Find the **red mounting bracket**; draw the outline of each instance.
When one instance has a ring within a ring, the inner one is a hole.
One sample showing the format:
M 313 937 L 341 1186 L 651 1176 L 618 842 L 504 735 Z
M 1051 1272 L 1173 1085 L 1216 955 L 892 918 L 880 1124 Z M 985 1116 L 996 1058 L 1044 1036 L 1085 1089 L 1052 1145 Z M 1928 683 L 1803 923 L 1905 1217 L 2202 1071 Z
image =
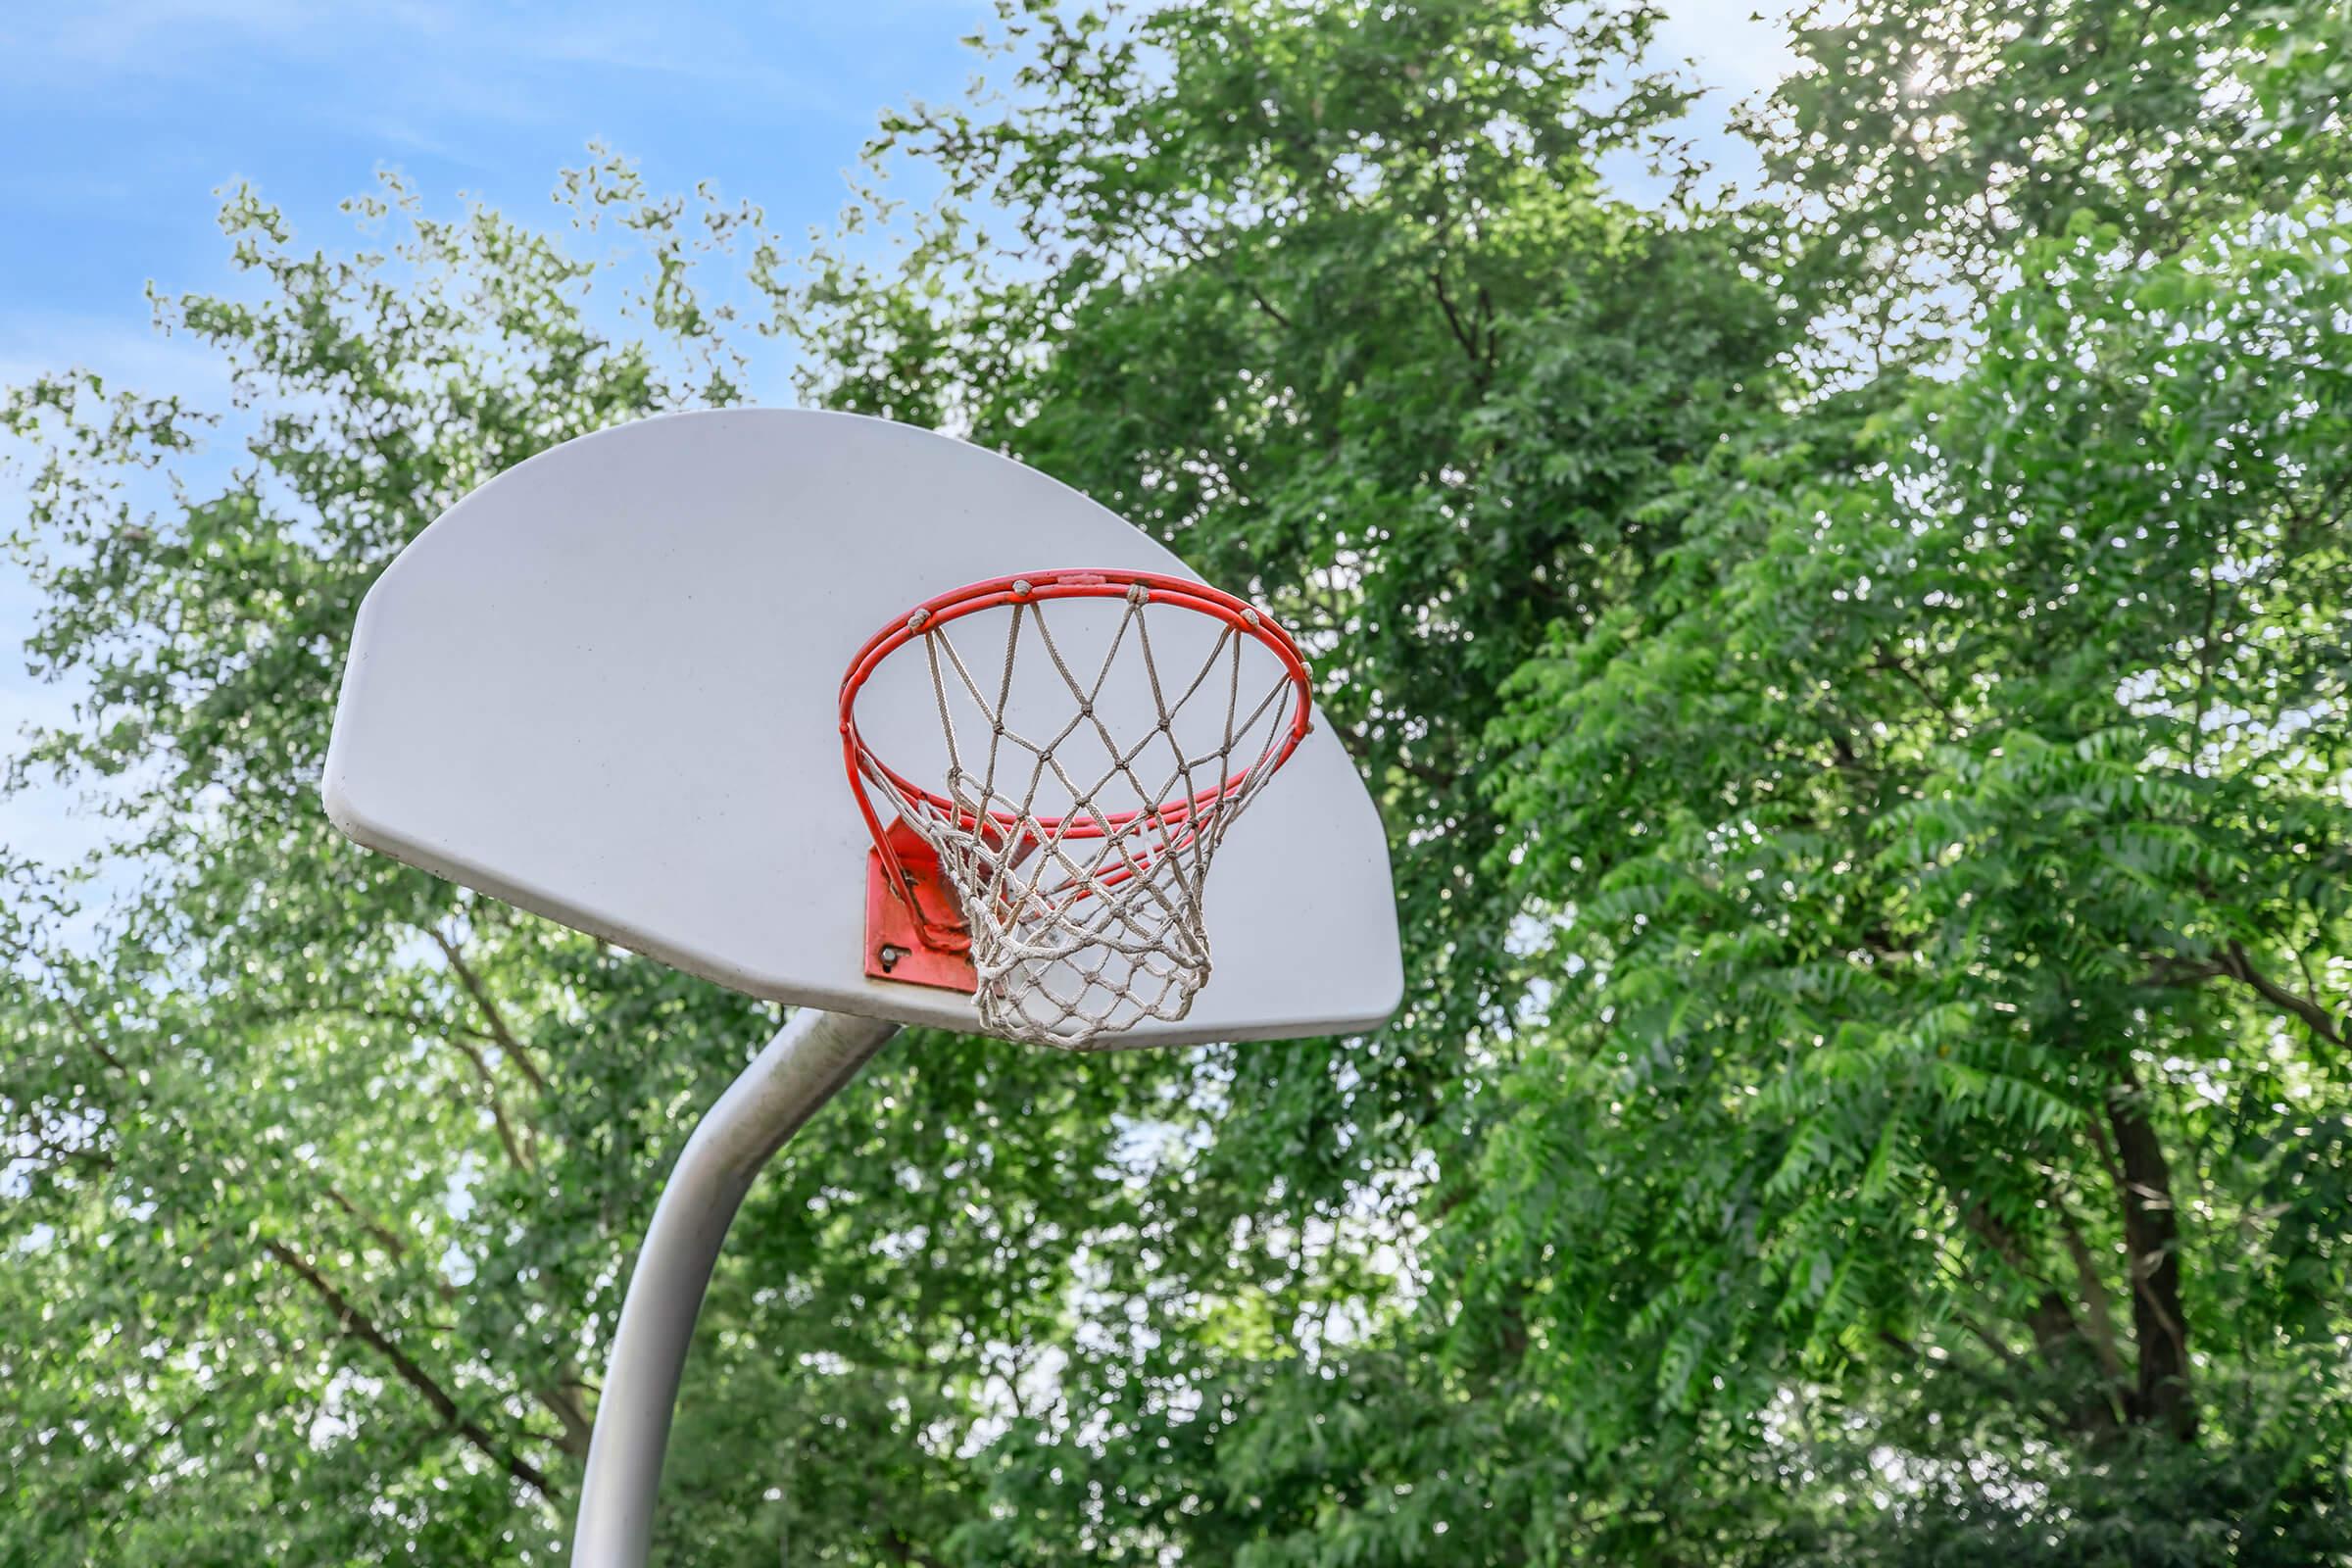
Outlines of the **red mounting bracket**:
M 906 880 L 903 891 L 890 888 L 891 872 L 880 848 L 869 850 L 865 928 L 864 971 L 867 977 L 972 994 L 977 990 L 977 976 L 968 955 L 968 938 L 960 906 L 941 876 L 937 856 L 930 845 L 901 819 L 885 829 L 889 846 Z M 949 932 L 962 945 L 952 951 L 933 945 L 941 932 Z M 925 942 L 922 926 L 932 929 L 932 942 Z

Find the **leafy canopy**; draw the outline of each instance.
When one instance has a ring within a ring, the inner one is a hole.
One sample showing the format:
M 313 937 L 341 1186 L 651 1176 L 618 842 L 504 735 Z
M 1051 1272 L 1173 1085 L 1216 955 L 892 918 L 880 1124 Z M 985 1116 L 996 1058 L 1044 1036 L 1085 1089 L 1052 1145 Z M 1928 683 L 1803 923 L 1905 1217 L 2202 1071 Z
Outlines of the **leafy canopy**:
M 651 195 L 615 157 L 564 175 L 561 234 L 480 210 L 442 220 L 398 181 L 353 207 L 357 248 L 306 252 L 253 192 L 223 209 L 244 287 L 157 305 L 232 371 L 233 405 L 205 411 L 59 372 L 0 403 L 30 486 L 15 544 L 47 599 L 28 659 L 83 694 L 73 721 L 19 751 L 20 782 L 105 781 L 122 847 L 89 883 L 6 860 L 4 1407 L 0 1561 L 554 1561 L 631 1249 L 689 1126 L 777 1019 L 758 1006 L 348 848 L 315 799 L 345 629 L 372 574 L 451 500 L 537 450 L 627 417 L 737 400 L 780 332 L 811 401 L 953 428 L 1078 484 L 1295 624 L 1390 826 L 1411 978 L 1404 1012 L 1376 1037 L 1071 1061 L 975 1040 L 908 1039 L 786 1150 L 742 1219 L 703 1321 L 659 1518 L 663 1561 L 903 1563 L 2309 1563 L 2338 1552 L 2352 1491 L 2352 1148 L 2347 419 L 2342 7 L 1874 0 L 1797 19 L 1800 74 L 1742 116 L 1778 179 L 1756 196 L 1713 196 L 1675 139 L 1689 85 L 1649 62 L 1650 9 L 1488 0 L 1307 7 L 1245 0 L 1104 14 L 1035 0 L 992 29 L 997 90 L 886 119 L 876 164 L 919 166 L 943 194 L 919 213 L 865 195 L 809 256 L 790 260 L 751 207 Z M 1665 196 L 1629 203 L 1594 168 L 1653 159 Z

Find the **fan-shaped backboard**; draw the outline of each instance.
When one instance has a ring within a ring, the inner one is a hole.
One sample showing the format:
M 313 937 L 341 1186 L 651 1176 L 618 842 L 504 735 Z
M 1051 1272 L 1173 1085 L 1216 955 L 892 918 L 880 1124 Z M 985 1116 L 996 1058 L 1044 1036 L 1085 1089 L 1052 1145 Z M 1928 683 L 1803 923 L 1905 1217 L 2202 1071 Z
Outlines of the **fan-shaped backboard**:
M 867 977 L 864 951 L 867 833 L 845 778 L 837 707 L 843 671 L 868 636 L 935 594 L 991 576 L 1051 568 L 1122 567 L 1194 576 L 1172 554 L 1089 498 L 1000 455 L 909 425 L 812 411 L 743 410 L 665 416 L 566 442 L 487 483 L 432 524 L 386 569 L 365 600 L 352 646 L 322 787 L 329 816 L 359 843 L 740 991 L 792 1004 L 952 1028 L 974 1028 L 971 1001 L 954 992 Z M 1213 975 L 1182 1022 L 1140 1024 L 1123 1044 L 1336 1034 L 1377 1026 L 1397 1004 L 1402 980 L 1383 827 L 1350 760 L 1319 718 L 1302 747 L 1229 831 L 1206 882 Z M 936 763 L 940 725 L 930 687 L 900 672 L 859 699 L 859 724 L 879 751 L 910 775 Z M 1104 707 L 1149 698 L 1113 687 Z M 1035 664 L 1021 681 L 1060 679 Z

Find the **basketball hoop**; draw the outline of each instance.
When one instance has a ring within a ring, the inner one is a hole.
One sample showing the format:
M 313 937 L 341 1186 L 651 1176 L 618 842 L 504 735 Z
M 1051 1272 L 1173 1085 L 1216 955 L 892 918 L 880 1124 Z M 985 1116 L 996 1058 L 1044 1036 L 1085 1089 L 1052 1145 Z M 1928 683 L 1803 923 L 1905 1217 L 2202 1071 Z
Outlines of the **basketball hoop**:
M 932 598 L 868 640 L 842 681 L 839 711 L 847 774 L 875 846 L 869 860 L 867 973 L 874 977 L 972 992 L 983 1028 L 1003 1036 L 1077 1051 L 1148 1019 L 1182 1020 L 1211 971 L 1201 902 L 1211 858 L 1235 819 L 1309 732 L 1309 673 L 1291 635 L 1243 600 L 1198 582 L 1150 572 L 1105 569 L 1042 572 L 989 579 Z M 946 780 L 935 788 L 915 783 L 878 758 L 858 732 L 855 704 L 877 668 L 920 639 L 946 752 Z M 1099 655 L 1058 642 L 1046 606 L 1058 601 L 1121 601 Z M 947 633 L 959 621 L 968 642 L 991 611 L 1004 625 L 1001 667 L 976 676 Z M 1024 660 L 1051 663 L 1021 694 L 1047 693 L 1048 715 L 1021 714 L 1042 740 L 1011 728 L 1015 670 Z M 1214 631 L 1188 624 L 1180 654 L 1152 645 L 1154 615 L 1208 616 Z M 868 786 L 898 812 L 886 826 Z M 1173 681 L 1162 659 L 1179 661 Z

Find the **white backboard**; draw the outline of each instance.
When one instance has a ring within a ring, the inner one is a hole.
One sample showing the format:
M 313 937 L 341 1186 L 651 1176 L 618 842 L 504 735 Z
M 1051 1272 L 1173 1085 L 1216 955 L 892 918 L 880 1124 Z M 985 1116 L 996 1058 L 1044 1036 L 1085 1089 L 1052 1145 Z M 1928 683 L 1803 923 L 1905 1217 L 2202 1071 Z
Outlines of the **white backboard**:
M 358 843 L 737 990 L 791 1004 L 951 1028 L 974 1028 L 969 998 L 865 975 L 865 831 L 845 777 L 836 703 L 847 662 L 868 636 L 935 594 L 1007 572 L 1109 566 L 1195 575 L 1169 552 L 1086 497 L 1006 458 L 910 425 L 812 411 L 746 410 L 665 416 L 578 439 L 532 459 L 466 497 L 412 543 L 369 590 L 353 640 L 322 787 L 330 818 Z M 1401 975 L 1385 834 L 1352 762 L 1319 717 L 1303 746 L 1234 826 L 1212 863 L 1205 903 L 1214 972 L 1180 1024 L 1145 1023 L 1119 1039 L 1131 1045 L 1344 1033 L 1378 1026 L 1398 1004 Z M 896 765 L 920 769 L 939 727 L 926 684 L 860 698 L 859 724 Z

